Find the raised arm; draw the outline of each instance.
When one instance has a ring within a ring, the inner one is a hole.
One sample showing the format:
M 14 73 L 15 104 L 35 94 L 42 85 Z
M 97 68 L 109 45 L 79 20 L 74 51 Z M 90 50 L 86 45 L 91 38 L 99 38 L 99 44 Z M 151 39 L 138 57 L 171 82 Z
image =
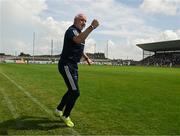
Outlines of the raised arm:
M 94 19 L 89 27 L 88 28 L 87 27 L 85 31 L 81 33 L 77 36 L 74 37 L 73 40 L 75 42 L 78 44 L 79 44 L 85 41 L 85 40 L 92 31 L 99 26 L 99 22 L 95 19 Z

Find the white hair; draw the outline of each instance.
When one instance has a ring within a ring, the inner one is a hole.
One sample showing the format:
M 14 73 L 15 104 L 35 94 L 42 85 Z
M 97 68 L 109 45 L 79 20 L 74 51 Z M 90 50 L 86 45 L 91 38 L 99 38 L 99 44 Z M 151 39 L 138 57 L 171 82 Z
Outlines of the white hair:
M 85 16 L 86 18 L 86 15 L 82 13 L 80 13 L 76 15 L 74 19 L 78 18 L 83 17 Z

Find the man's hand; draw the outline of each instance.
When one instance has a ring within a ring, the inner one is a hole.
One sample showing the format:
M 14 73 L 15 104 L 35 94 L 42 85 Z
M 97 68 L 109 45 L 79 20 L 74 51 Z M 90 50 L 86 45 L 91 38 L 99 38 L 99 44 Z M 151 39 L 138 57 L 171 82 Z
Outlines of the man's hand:
M 87 57 L 86 62 L 89 64 L 87 65 L 91 65 L 92 64 L 92 60 L 88 58 Z
M 81 33 L 77 36 L 74 36 L 73 39 L 74 42 L 78 44 L 77 45 L 85 41 L 85 40 L 88 36 L 93 30 L 94 29 L 98 27 L 99 26 L 99 22 L 95 19 L 94 19 L 91 24 L 85 31 Z
M 91 24 L 92 27 L 93 25 L 94 29 L 98 27 L 99 25 L 99 24 L 98 20 L 94 19 Z

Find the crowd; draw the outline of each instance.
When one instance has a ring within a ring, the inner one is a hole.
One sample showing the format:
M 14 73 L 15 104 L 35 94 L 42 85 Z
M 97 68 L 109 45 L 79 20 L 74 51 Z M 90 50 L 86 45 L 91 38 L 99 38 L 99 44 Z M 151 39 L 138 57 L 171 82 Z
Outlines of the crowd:
M 146 65 L 162 66 L 171 66 L 169 67 L 173 66 L 177 66 L 179 65 L 180 67 L 180 52 L 175 52 L 177 53 L 157 53 L 152 56 L 150 56 L 146 58 L 141 61 L 141 64 Z

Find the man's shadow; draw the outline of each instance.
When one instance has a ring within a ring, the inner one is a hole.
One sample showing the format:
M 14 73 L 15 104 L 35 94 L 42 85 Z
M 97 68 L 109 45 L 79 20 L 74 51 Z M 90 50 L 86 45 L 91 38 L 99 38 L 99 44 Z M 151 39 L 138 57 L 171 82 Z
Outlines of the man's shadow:
M 0 135 L 6 135 L 8 134 L 8 130 L 38 130 L 50 130 L 58 128 L 64 128 L 65 126 L 63 122 L 59 120 L 54 120 L 44 117 L 39 117 L 27 116 L 23 116 L 15 119 L 8 120 L 0 123 Z

